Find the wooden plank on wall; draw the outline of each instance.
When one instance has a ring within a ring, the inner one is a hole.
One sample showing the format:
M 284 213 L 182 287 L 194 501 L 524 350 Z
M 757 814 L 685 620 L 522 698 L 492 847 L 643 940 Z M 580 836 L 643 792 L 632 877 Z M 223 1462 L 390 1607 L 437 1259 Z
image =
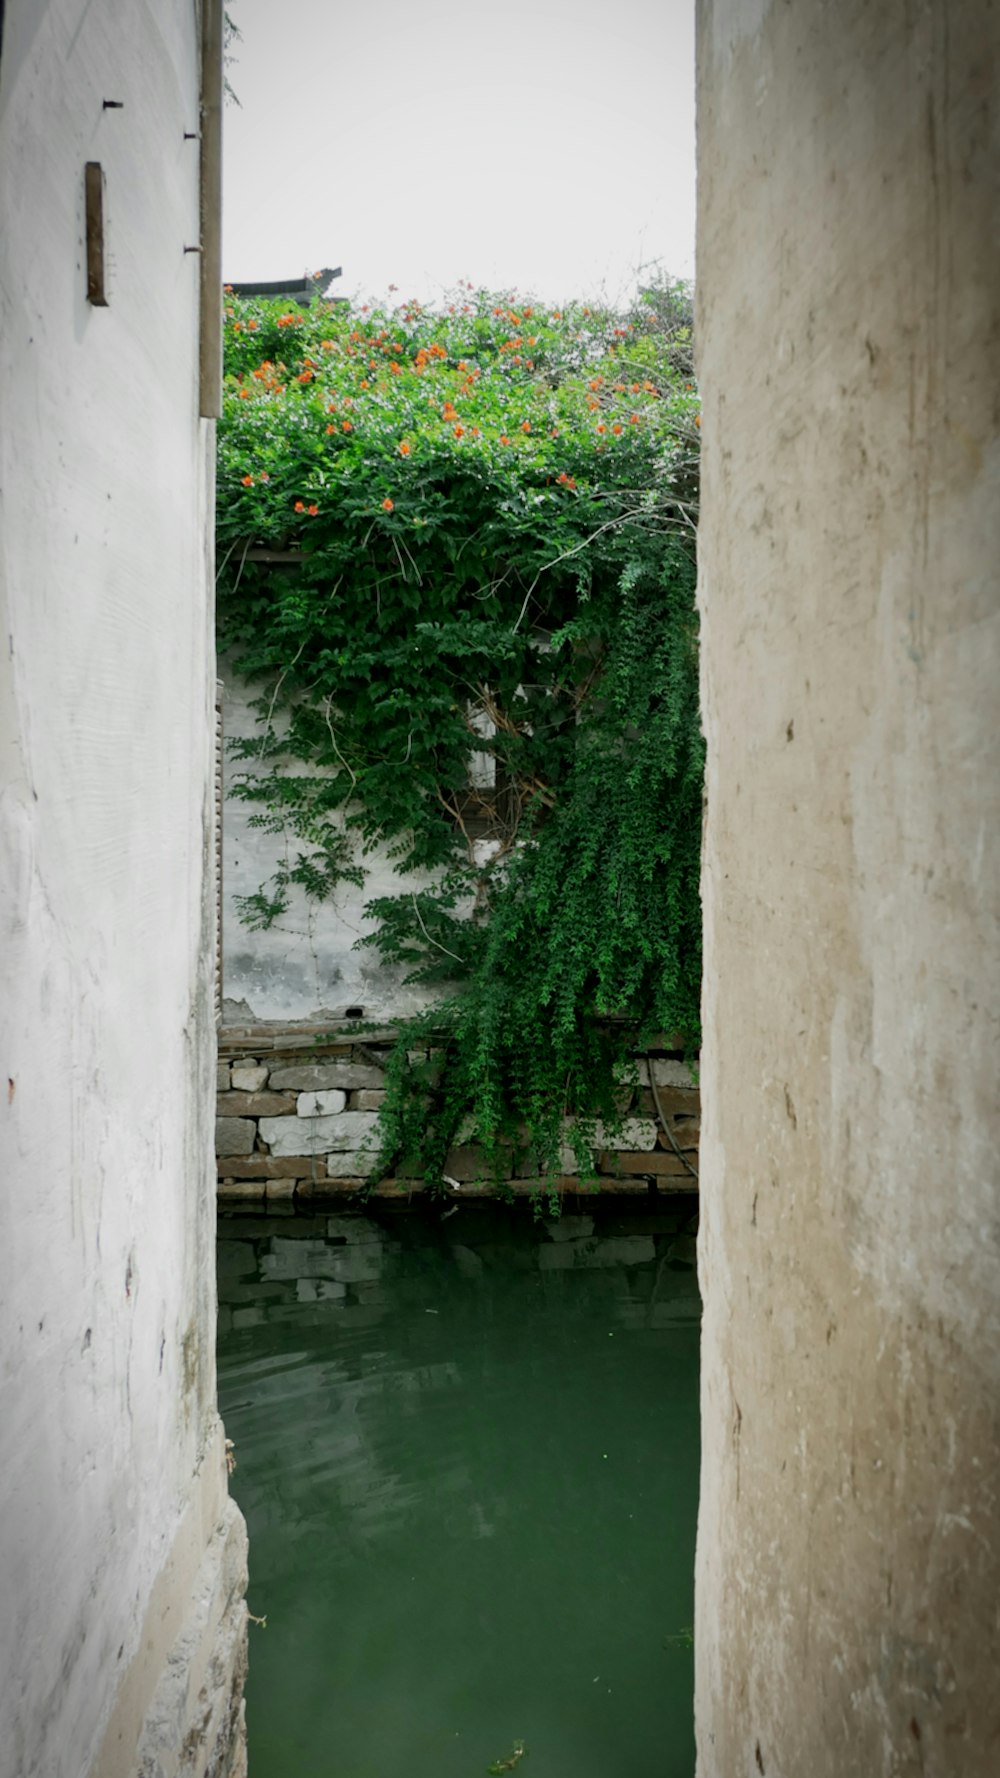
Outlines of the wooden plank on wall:
M 222 410 L 222 128 L 223 92 L 223 0 L 202 0 L 200 215 L 200 306 L 199 411 L 203 418 L 219 418 Z
M 223 682 L 216 680 L 215 717 L 214 803 L 215 811 L 215 888 L 216 910 L 215 1003 L 216 1026 L 221 1028 L 223 989 L 223 808 L 224 790 L 223 757 L 224 732 L 223 727 Z

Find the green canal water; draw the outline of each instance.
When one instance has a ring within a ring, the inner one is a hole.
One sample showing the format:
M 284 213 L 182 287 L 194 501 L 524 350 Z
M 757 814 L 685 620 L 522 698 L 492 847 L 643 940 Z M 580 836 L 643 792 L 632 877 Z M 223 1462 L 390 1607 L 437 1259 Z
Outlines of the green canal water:
M 247 1708 L 251 1778 L 477 1778 L 523 1743 L 517 1778 L 690 1778 L 694 1768 L 691 1631 L 698 1466 L 698 1297 L 693 1262 L 693 1200 L 677 1199 L 665 1211 L 609 1209 L 539 1225 L 526 1207 L 468 1203 L 449 1215 L 410 1211 L 274 1218 L 228 1215 L 219 1220 L 219 1396 L 238 1465 L 230 1483 L 250 1525 L 250 1609 L 267 1623 L 251 1629 Z

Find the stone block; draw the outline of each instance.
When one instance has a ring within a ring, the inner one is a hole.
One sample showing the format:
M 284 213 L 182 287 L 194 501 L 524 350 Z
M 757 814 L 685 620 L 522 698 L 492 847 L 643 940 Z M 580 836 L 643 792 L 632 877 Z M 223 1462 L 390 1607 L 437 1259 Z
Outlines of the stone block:
M 641 1151 L 651 1151 L 656 1147 L 657 1126 L 654 1119 L 631 1117 L 623 1120 L 618 1135 L 598 1120 L 594 1129 L 594 1147 L 598 1150 L 612 1150 L 620 1152 Z
M 592 1145 L 595 1150 L 608 1149 L 625 1151 L 640 1150 L 652 1150 L 656 1145 L 657 1124 L 653 1118 L 633 1117 L 624 1118 L 620 1126 L 620 1133 L 616 1133 L 599 1119 L 593 1126 Z M 564 1155 L 571 1155 L 570 1137 L 574 1127 L 572 1119 L 564 1119 L 564 1133 L 566 1140 Z M 565 1171 L 573 1170 L 566 1166 Z
M 537 1251 L 538 1265 L 541 1270 L 589 1269 L 648 1263 L 656 1257 L 654 1241 L 651 1236 L 638 1235 L 624 1237 L 587 1239 L 548 1244 L 539 1247 Z
M 217 1169 L 221 1177 L 236 1177 L 245 1180 L 285 1177 L 295 1178 L 309 1176 L 322 1177 L 325 1170 L 323 1160 L 299 1155 L 291 1158 L 256 1154 L 245 1157 L 218 1159 Z
M 338 1251 L 321 1238 L 276 1237 L 271 1240 L 270 1251 L 262 1255 L 259 1263 L 261 1278 L 271 1281 L 311 1278 L 335 1278 Z
M 250 1120 L 232 1117 L 221 1117 L 216 1120 L 216 1134 L 215 1143 L 217 1155 L 230 1156 L 248 1155 L 252 1152 L 256 1135 L 256 1125 Z
M 295 1112 L 296 1101 L 294 1096 L 270 1092 L 255 1092 L 232 1091 L 217 1098 L 217 1116 L 254 1117 Z
M 267 1066 L 251 1058 L 244 1058 L 233 1062 L 231 1066 L 231 1081 L 233 1090 L 254 1093 L 260 1092 L 267 1083 L 269 1070 Z
M 270 1077 L 270 1086 L 275 1090 L 309 1091 L 338 1090 L 348 1091 L 361 1088 L 384 1088 L 384 1072 L 375 1066 L 338 1061 L 320 1063 L 294 1063 L 273 1067 Z
M 261 1276 L 269 1280 L 286 1280 L 327 1279 L 343 1284 L 377 1279 L 382 1273 L 384 1250 L 378 1243 L 338 1246 L 310 1239 L 275 1237 L 271 1243 L 271 1251 L 263 1255 L 260 1262 Z
M 670 1119 L 669 1123 L 670 1133 L 681 1152 L 690 1151 L 693 1164 L 697 1164 L 696 1158 L 700 1143 L 700 1125 L 697 1119 Z M 672 1147 L 669 1137 L 662 1127 L 658 1129 L 658 1147 Z
M 266 1189 L 266 1180 L 241 1180 L 223 1179 L 217 1183 L 217 1199 L 228 1204 L 243 1202 L 260 1204 L 264 1201 Z
M 700 1118 L 700 1094 L 698 1089 L 657 1088 L 657 1096 L 664 1117 L 671 1119 L 680 1116 Z M 642 1088 L 637 1096 L 637 1109 L 645 1115 L 658 1118 L 659 1114 L 656 1101 L 650 1088 Z
M 344 1199 L 365 1186 L 366 1181 L 360 1177 L 348 1177 L 340 1179 L 329 1179 L 325 1177 L 301 1180 L 298 1184 L 296 1192 L 296 1203 L 301 1203 L 321 1205 L 327 1202 Z
M 310 1302 L 336 1300 L 343 1300 L 346 1296 L 346 1284 L 332 1279 L 308 1278 L 296 1278 L 296 1298 L 298 1302 Z
M 386 1099 L 387 1095 L 385 1089 L 376 1089 L 366 1088 L 351 1093 L 351 1108 L 359 1110 L 376 1111 L 380 1110 Z
M 597 1158 L 598 1172 L 639 1175 L 683 1175 L 695 1183 L 684 1163 L 671 1149 L 657 1149 L 650 1151 L 628 1152 L 608 1150 L 601 1151 Z
M 295 1178 L 287 1177 L 280 1178 L 267 1178 L 266 1183 L 266 1201 L 269 1209 L 274 1205 L 280 1203 L 291 1202 L 294 1197 L 298 1182 Z
M 683 1062 L 669 1058 L 640 1058 L 637 1063 L 640 1083 L 645 1086 L 650 1085 L 650 1069 L 656 1086 L 683 1089 L 690 1089 L 696 1085 L 692 1069 Z
M 329 1238 L 351 1245 L 375 1241 L 384 1244 L 387 1239 L 386 1233 L 379 1225 L 362 1215 L 346 1213 L 329 1216 L 326 1222 L 326 1230 Z
M 308 1091 L 299 1093 L 294 1105 L 298 1118 L 310 1118 L 323 1115 L 334 1115 L 345 1111 L 347 1096 L 343 1089 L 329 1089 Z
M 556 1219 L 547 1220 L 544 1225 L 551 1240 L 559 1242 L 592 1237 L 594 1228 L 593 1216 L 566 1215 Z
M 220 1061 L 217 1065 L 217 1093 L 221 1094 L 229 1091 L 231 1083 L 230 1067 L 228 1063 Z
M 280 1156 L 319 1155 L 333 1150 L 342 1151 L 357 1147 L 368 1139 L 373 1140 L 378 1119 L 376 1113 L 344 1111 L 338 1114 L 308 1118 L 290 1117 L 265 1117 L 260 1120 L 259 1131 L 262 1140 L 268 1144 L 273 1154 Z
M 377 1146 L 366 1150 L 351 1150 L 328 1153 L 326 1159 L 326 1167 L 328 1178 L 332 1179 L 353 1177 L 358 1179 L 370 1177 L 375 1170 L 377 1157 Z

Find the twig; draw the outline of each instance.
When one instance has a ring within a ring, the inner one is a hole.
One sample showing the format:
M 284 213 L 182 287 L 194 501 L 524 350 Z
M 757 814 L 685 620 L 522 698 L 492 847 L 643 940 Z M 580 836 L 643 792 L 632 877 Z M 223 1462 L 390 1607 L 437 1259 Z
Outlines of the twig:
M 330 712 L 331 706 L 331 701 L 328 697 L 324 702 L 324 714 L 334 751 L 350 777 L 352 784 L 352 790 L 357 788 L 357 777 L 342 753 L 337 742 Z
M 411 893 L 410 897 L 414 912 L 423 934 L 427 942 L 464 967 L 464 960 L 455 953 L 435 940 L 428 932 L 417 905 L 415 894 Z
M 308 638 L 304 638 L 292 661 L 284 668 L 278 677 L 265 720 L 264 731 L 257 757 L 263 757 L 270 730 L 271 721 L 276 701 L 285 677 L 294 668 L 305 649 Z

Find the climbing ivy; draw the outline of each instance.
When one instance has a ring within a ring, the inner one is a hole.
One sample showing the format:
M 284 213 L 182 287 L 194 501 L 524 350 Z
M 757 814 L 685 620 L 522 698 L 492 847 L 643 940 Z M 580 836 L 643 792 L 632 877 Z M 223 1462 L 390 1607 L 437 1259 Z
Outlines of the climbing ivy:
M 615 1119 L 616 1063 L 658 1029 L 697 1035 L 700 962 L 698 876 L 703 752 L 698 720 L 694 564 L 699 408 L 690 362 L 689 292 L 661 281 L 624 314 L 576 303 L 561 310 L 465 287 L 439 309 L 226 301 L 226 406 L 218 437 L 219 644 L 259 689 L 259 733 L 234 747 L 246 765 L 235 792 L 257 806 L 254 820 L 291 838 L 289 860 L 241 908 L 251 926 L 280 917 L 293 884 L 320 900 L 346 880 L 362 885 L 366 850 L 386 844 L 402 870 L 427 870 L 431 887 L 370 902 L 378 924 L 368 944 L 436 991 L 433 1006 L 403 1030 L 390 1067 L 381 1164 L 439 1183 L 456 1137 L 481 1141 L 498 1179 L 530 1151 L 540 1175 L 557 1173 L 567 1117 L 582 1155 L 589 1118 Z

